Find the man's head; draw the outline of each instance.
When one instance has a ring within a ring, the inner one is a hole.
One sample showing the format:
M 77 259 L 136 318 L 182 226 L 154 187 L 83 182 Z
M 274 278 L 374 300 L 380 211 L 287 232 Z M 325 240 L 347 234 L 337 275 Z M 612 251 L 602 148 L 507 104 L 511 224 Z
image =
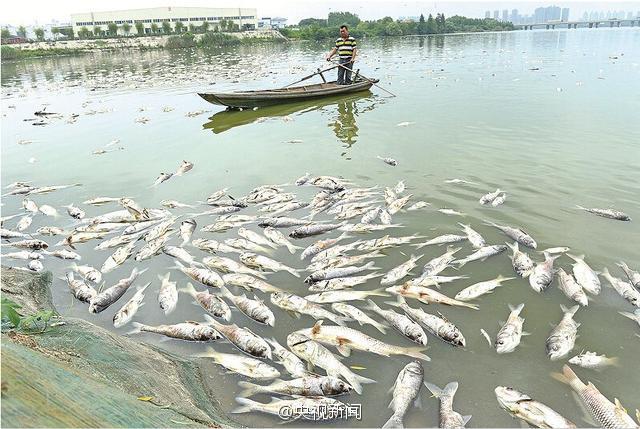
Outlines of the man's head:
M 348 28 L 346 25 L 341 25 L 340 28 L 340 34 L 342 38 L 347 38 L 349 37 L 349 33 Z

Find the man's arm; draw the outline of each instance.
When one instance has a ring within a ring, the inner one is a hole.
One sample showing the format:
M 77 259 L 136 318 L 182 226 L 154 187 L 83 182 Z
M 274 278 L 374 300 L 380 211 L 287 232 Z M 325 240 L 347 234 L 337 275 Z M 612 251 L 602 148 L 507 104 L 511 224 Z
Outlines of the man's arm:
M 335 47 L 329 52 L 331 53 L 327 54 L 326 59 L 328 61 L 330 61 L 332 57 L 336 54 L 337 50 L 337 48 Z
M 354 47 L 352 52 L 352 56 L 351 63 L 353 64 L 355 61 L 357 53 L 357 49 Z

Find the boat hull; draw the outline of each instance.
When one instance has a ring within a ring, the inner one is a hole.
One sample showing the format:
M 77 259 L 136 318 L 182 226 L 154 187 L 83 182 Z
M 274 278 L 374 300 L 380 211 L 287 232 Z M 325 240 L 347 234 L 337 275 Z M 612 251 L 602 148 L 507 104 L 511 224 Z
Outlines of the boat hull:
M 338 85 L 334 82 L 330 82 L 319 84 L 278 89 L 272 90 L 235 92 L 231 93 L 199 93 L 198 95 L 210 103 L 235 108 L 249 108 L 269 106 L 314 99 L 355 93 L 364 91 L 368 91 L 377 80 L 367 81 L 362 80 L 348 85 Z

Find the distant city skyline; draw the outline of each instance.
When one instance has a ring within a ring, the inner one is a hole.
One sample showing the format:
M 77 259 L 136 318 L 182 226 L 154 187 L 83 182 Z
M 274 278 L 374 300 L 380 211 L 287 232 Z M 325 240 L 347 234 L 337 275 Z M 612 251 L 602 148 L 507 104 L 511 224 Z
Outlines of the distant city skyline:
M 485 18 L 487 10 L 495 19 L 503 19 L 505 9 L 510 20 L 515 8 L 521 16 L 534 15 L 537 8 L 551 6 L 553 2 L 527 1 L 513 1 L 505 2 L 466 0 L 452 0 L 440 2 L 429 1 L 378 0 L 297 0 L 295 9 L 288 0 L 230 0 L 224 5 L 234 7 L 254 7 L 258 9 L 259 17 L 280 16 L 288 19 L 290 26 L 307 17 L 323 18 L 333 11 L 348 11 L 356 14 L 363 20 L 379 19 L 388 16 L 395 18 L 442 13 L 446 16 L 461 15 L 473 18 Z M 53 2 L 46 0 L 32 0 L 27 3 L 8 3 L 3 6 L 3 12 L 0 24 L 25 25 L 46 25 L 55 20 L 61 23 L 69 22 L 72 13 L 167 6 L 206 7 L 211 5 L 211 0 L 161 0 L 112 0 L 108 3 L 101 0 L 83 0 L 83 2 Z M 602 1 L 598 2 L 569 0 L 555 3 L 557 7 L 570 9 L 570 19 L 580 19 L 586 14 L 599 13 L 617 13 L 621 11 L 634 14 L 640 10 L 640 1 L 623 2 L 617 1 Z M 497 9 L 498 15 L 493 14 Z
M 571 16 L 571 11 L 569 7 L 561 7 L 554 5 L 544 7 L 539 7 L 534 10 L 532 14 L 521 14 L 518 9 L 512 9 L 509 13 L 508 9 L 490 11 L 490 10 L 485 11 L 485 18 L 490 18 L 492 15 L 494 19 L 515 24 L 535 24 L 553 22 L 559 22 L 578 21 L 580 20 L 587 21 L 613 19 L 632 19 L 640 17 L 640 9 L 637 11 L 626 10 L 588 11 L 584 11 L 582 16 Z

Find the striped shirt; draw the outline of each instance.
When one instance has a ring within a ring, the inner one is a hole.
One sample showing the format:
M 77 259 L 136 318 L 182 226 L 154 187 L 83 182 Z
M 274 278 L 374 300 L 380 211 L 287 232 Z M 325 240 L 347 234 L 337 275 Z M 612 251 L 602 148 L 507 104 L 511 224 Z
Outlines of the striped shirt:
M 345 59 L 353 57 L 353 51 L 356 47 L 356 39 L 350 36 L 346 39 L 338 38 L 335 43 L 335 46 L 340 59 Z

